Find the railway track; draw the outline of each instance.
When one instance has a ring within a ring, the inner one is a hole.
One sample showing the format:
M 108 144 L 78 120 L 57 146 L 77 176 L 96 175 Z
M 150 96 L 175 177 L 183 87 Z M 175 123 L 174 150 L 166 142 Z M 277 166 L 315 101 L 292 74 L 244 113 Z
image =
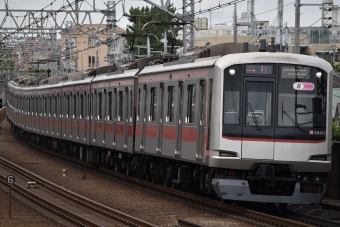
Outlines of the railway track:
M 19 166 L 0 157 L 0 163 L 7 168 L 12 170 L 23 176 L 24 179 L 29 179 L 39 185 L 39 192 L 43 188 L 44 193 L 49 190 L 49 195 L 53 195 L 53 199 L 42 198 L 41 193 L 37 193 L 33 190 L 27 188 L 19 184 L 14 184 L 10 187 L 18 193 L 28 198 L 38 204 L 78 226 L 130 226 L 151 227 L 155 227 L 155 225 L 146 222 L 142 220 L 103 205 L 67 190 L 30 172 L 24 169 Z M 0 175 L 1 182 L 5 183 L 5 176 Z M 60 204 L 61 200 L 66 203 L 66 207 L 62 207 Z
M 217 215 L 221 217 L 231 217 L 250 224 L 254 224 L 258 226 L 278 226 L 301 227 L 313 226 L 313 225 L 288 218 L 280 217 L 273 215 L 271 215 L 253 210 L 231 205 L 215 200 L 197 195 L 174 189 L 150 182 L 145 181 L 135 177 L 110 170 L 100 167 L 98 170 L 103 173 L 128 182 L 138 185 L 140 190 L 144 190 L 159 196 L 182 203 L 200 210 L 204 210 L 205 212 Z M 31 143 L 28 144 L 41 151 L 60 158 L 65 159 L 73 163 L 76 163 L 89 168 L 93 168 L 93 165 L 82 161 L 76 160 L 70 157 L 60 154 L 55 153 Z

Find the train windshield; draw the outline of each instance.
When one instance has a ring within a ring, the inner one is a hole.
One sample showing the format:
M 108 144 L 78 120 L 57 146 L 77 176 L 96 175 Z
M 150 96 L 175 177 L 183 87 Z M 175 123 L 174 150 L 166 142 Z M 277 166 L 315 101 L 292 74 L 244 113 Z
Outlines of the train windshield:
M 263 73 L 256 69 L 265 64 L 259 65 L 254 64 L 246 65 L 234 65 L 225 69 L 224 74 L 223 103 L 223 135 L 227 136 L 247 138 L 288 139 L 301 139 L 314 140 L 316 135 L 320 139 L 325 136 L 327 102 L 327 73 L 318 68 L 309 66 L 290 64 L 266 64 L 270 69 L 269 73 Z M 255 71 L 247 72 L 255 67 Z
M 306 128 L 324 128 L 326 123 L 326 75 L 320 76 L 325 73 L 314 67 L 303 66 L 299 65 L 280 65 L 279 70 L 280 76 L 278 86 L 278 114 L 277 123 L 279 127 L 296 127 L 303 131 Z M 317 73 L 320 75 L 318 79 Z

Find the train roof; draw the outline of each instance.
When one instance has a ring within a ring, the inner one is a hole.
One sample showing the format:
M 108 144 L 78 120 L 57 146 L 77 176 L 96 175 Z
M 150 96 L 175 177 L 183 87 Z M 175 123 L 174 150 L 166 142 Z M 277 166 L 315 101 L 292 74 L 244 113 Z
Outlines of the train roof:
M 326 61 L 322 59 L 317 57 L 297 54 L 288 53 L 270 52 L 254 52 L 250 53 L 244 53 L 232 54 L 224 56 L 220 58 L 216 61 L 215 65 L 219 66 L 223 68 L 235 64 L 246 64 L 262 62 L 269 63 L 281 63 L 294 64 L 298 64 L 316 67 L 322 68 L 324 70 L 328 73 L 333 70 L 332 66 Z

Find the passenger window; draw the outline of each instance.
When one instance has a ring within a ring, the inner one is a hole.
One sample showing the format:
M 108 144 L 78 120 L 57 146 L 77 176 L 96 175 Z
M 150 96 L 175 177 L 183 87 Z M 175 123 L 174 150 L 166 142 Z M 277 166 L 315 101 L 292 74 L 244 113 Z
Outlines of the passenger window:
M 196 90 L 195 85 L 188 85 L 188 93 L 187 106 L 187 110 L 186 123 L 194 123 L 195 103 Z
M 45 97 L 44 100 L 44 105 L 45 103 L 44 108 L 44 116 L 47 116 L 47 109 L 48 111 L 47 107 L 48 105 L 47 101 L 47 97 Z
M 99 92 L 98 95 L 98 117 L 97 115 L 98 120 L 101 120 L 102 118 L 102 92 Z
M 66 109 L 67 107 L 66 114 L 66 118 L 69 118 L 70 116 L 70 97 L 71 96 L 67 95 L 67 105 Z
M 130 114 L 129 119 L 130 117 L 130 122 L 132 122 L 133 110 L 133 92 L 131 89 L 130 94 L 130 101 L 129 99 L 130 103 Z
M 119 91 L 118 100 L 118 110 L 117 108 L 118 112 L 117 113 L 118 117 L 118 121 L 123 121 L 123 91 Z
M 54 99 L 54 117 L 57 117 L 57 96 L 55 96 Z
M 154 121 L 156 120 L 157 100 L 157 89 L 156 87 L 152 87 L 150 91 L 150 102 L 151 100 L 150 105 L 150 112 L 149 121 Z
M 140 120 L 140 116 L 141 104 L 141 90 L 139 87 L 138 92 L 138 103 L 137 118 L 137 122 L 141 121 Z
M 83 94 L 80 94 L 80 112 L 79 119 L 83 119 L 84 113 L 84 98 Z
M 166 121 L 169 122 L 173 122 L 174 120 L 174 108 L 175 102 L 174 104 L 175 99 L 174 94 L 175 96 L 175 87 L 173 86 L 169 86 L 168 89 L 168 100 L 167 107 L 168 105 L 167 112 Z
M 52 113 L 52 98 L 50 95 L 49 100 L 49 117 L 51 117 Z
M 73 111 L 74 109 L 73 114 L 73 118 L 76 118 L 77 116 L 77 102 L 76 104 L 77 97 L 75 93 L 73 96 Z
M 112 91 L 108 92 L 108 113 L 107 120 L 110 120 L 108 121 L 112 120 L 112 100 L 113 102 L 112 97 L 112 92 L 110 92 Z

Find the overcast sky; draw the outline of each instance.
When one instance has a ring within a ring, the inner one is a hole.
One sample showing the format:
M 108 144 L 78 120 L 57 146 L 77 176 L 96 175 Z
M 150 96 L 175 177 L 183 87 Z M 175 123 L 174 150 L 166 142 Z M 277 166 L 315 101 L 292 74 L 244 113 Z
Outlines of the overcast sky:
M 23 9 L 28 10 L 30 9 L 39 10 L 47 6 L 49 6 L 45 9 L 51 9 L 51 4 L 53 1 L 52 9 L 58 9 L 63 5 L 67 5 L 67 0 L 8 0 L 8 5 L 9 9 Z M 276 19 L 277 13 L 277 0 L 255 0 L 255 13 L 257 20 L 267 20 L 272 25 Z M 226 23 L 231 26 L 234 6 L 232 5 L 208 13 L 197 15 L 195 16 L 203 17 L 207 17 L 210 25 L 210 17 L 213 25 L 220 23 Z M 321 10 L 316 6 L 301 6 L 301 26 L 309 26 L 319 19 L 321 18 Z M 284 12 L 283 11 L 284 22 L 288 22 L 288 27 L 294 27 L 295 23 L 295 9 L 294 4 L 295 0 L 284 0 Z M 144 6 L 149 5 L 142 0 L 125 0 L 118 3 L 116 7 L 117 15 L 117 19 L 121 18 L 123 13 L 123 5 L 125 6 L 126 14 L 131 7 Z M 200 4 L 198 0 L 195 0 L 195 11 L 199 12 L 200 9 L 205 10 L 218 5 L 233 2 L 230 0 L 202 0 Z M 239 18 L 242 12 L 247 12 L 247 0 L 246 0 L 237 4 L 237 15 Z M 99 10 L 107 9 L 104 4 L 105 0 L 95 0 L 95 7 Z M 86 0 L 88 1 L 83 1 L 81 9 L 91 9 L 91 5 L 93 4 L 93 0 Z M 96 17 L 93 13 L 93 23 L 99 23 L 103 15 L 97 12 Z M 118 23 L 118 26 L 125 28 L 128 21 L 124 16 Z M 317 3 L 321 4 L 323 0 L 301 0 L 301 3 Z M 177 8 L 182 8 L 182 0 L 171 0 Z M 0 9 L 5 9 L 5 0 L 0 0 Z M 7 20 L 4 25 L 4 27 L 13 25 L 13 21 Z M 0 12 L 0 24 L 3 20 L 4 16 L 4 12 Z M 161 4 L 161 0 L 153 0 L 153 2 L 159 5 Z M 340 0 L 334 0 L 334 5 L 340 5 Z M 321 20 L 314 25 L 315 26 L 321 26 Z M 14 13 L 15 16 L 21 15 L 18 13 Z M 183 13 L 180 9 L 177 13 Z M 69 2 L 73 2 L 75 0 L 68 0 Z

